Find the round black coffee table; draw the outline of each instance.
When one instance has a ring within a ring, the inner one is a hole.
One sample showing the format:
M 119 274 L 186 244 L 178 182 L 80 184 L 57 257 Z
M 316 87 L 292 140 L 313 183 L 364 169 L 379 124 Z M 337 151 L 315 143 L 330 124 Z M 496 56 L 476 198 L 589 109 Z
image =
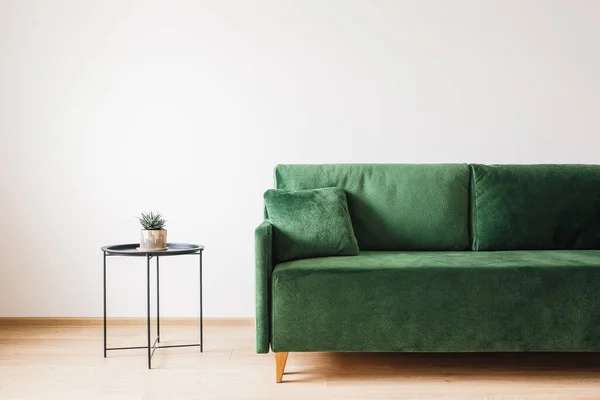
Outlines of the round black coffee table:
M 203 351 L 202 278 L 202 254 L 205 246 L 200 245 L 181 243 L 167 243 L 168 250 L 154 251 L 138 250 L 139 243 L 133 244 L 122 244 L 102 247 L 103 257 L 103 280 L 104 284 L 103 289 L 104 325 L 104 355 L 105 359 L 108 351 L 118 350 L 147 349 L 148 359 L 148 368 L 151 369 L 151 360 L 155 350 L 159 348 L 188 347 L 199 347 L 201 352 Z M 136 257 L 145 257 L 147 266 L 147 346 L 125 347 L 107 348 L 107 322 L 106 289 L 107 284 L 106 273 L 107 257 L 113 256 Z M 200 331 L 200 339 L 199 343 L 176 345 L 172 345 L 160 346 L 160 303 L 160 276 L 159 257 L 177 256 L 178 255 L 199 255 L 200 310 L 199 323 Z M 153 344 L 151 340 L 150 317 L 150 260 L 156 257 L 157 285 L 157 336 Z

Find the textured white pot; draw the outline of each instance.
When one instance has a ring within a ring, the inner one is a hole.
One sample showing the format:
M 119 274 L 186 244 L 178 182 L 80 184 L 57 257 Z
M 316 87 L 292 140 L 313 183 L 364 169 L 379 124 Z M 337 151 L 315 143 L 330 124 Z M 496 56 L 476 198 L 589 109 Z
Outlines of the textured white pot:
M 163 250 L 167 248 L 167 231 L 163 229 L 159 230 L 141 230 L 140 249 L 147 250 Z

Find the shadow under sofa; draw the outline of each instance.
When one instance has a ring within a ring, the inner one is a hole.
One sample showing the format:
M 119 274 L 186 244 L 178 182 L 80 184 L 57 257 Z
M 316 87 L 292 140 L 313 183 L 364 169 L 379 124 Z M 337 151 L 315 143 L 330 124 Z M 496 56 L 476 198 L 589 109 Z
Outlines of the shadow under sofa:
M 275 258 L 274 227 L 268 217 L 255 231 L 256 259 L 256 346 L 259 353 L 275 352 L 276 380 L 281 382 L 288 352 L 447 352 L 600 351 L 600 177 L 600 165 L 382 164 L 327 164 L 322 165 L 280 165 L 275 168 L 275 188 L 292 191 L 331 187 L 342 188 L 346 194 L 348 210 L 360 252 L 355 256 L 338 256 L 297 259 L 281 262 Z

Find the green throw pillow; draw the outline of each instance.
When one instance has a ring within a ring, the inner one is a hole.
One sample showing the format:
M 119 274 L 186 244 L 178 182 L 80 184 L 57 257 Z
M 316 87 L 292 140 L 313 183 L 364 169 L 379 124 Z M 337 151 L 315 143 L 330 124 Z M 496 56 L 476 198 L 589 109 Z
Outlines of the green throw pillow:
M 352 255 L 357 255 L 359 251 L 348 209 L 345 192 L 338 187 L 293 191 L 272 189 L 265 192 L 264 197 L 268 217 L 275 229 L 273 233 L 274 249 L 274 256 L 277 263 L 296 259 L 327 256 Z

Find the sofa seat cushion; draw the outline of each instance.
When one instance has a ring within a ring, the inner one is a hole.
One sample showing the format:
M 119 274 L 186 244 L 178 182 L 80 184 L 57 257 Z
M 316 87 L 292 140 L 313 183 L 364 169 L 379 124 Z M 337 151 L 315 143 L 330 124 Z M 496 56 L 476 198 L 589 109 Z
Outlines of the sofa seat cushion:
M 333 257 L 298 260 L 279 264 L 274 268 L 272 290 L 272 350 L 277 351 L 445 351 L 460 352 L 485 351 L 600 351 L 600 251 L 590 250 L 566 251 L 443 252 L 362 252 L 356 257 Z

